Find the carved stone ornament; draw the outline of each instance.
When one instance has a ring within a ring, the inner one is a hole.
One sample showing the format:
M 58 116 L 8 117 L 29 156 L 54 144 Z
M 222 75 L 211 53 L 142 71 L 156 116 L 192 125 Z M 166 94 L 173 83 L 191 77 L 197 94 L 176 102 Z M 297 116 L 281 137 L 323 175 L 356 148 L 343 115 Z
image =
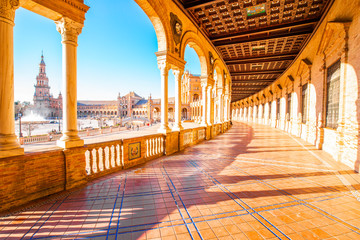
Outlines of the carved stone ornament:
M 209 51 L 209 56 L 210 68 L 209 66 L 210 71 L 210 75 L 211 77 L 213 76 L 214 66 L 215 60 L 212 53 Z
M 81 33 L 83 26 L 83 24 L 76 22 L 66 17 L 64 17 L 58 21 L 55 21 L 57 30 L 61 35 L 64 42 L 67 41 L 77 43 L 77 39 L 79 34 Z
M 13 24 L 14 22 L 15 15 L 15 11 L 18 7 L 19 9 L 19 0 L 0 0 L 0 21 L 3 20 L 8 21 L 8 22 Z
M 181 21 L 178 17 L 178 16 L 173 13 L 170 13 L 170 22 L 172 30 L 174 42 L 175 42 L 177 46 L 180 42 L 181 36 L 183 31 L 182 26 L 183 26 Z

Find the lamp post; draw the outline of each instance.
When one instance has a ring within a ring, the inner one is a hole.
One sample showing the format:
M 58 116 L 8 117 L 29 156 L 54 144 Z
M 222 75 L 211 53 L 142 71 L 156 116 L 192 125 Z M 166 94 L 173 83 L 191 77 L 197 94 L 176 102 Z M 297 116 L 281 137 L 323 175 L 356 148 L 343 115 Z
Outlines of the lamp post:
M 20 112 L 18 113 L 19 121 L 19 136 L 20 138 L 23 137 L 21 127 L 21 121 L 22 113 Z

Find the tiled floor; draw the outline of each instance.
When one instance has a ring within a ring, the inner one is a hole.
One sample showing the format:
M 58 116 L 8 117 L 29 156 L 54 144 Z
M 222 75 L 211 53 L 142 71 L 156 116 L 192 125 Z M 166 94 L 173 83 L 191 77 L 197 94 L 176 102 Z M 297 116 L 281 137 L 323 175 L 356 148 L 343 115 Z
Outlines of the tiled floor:
M 157 159 L 139 168 L 132 169 L 105 177 L 89 184 L 82 189 L 46 202 L 42 205 L 12 216 L 0 219 L 0 239 L 238 239 L 360 239 L 360 203 L 357 199 L 359 186 L 359 176 L 345 167 L 334 162 L 324 153 L 298 139 L 294 139 L 281 131 L 258 125 L 237 124 L 228 132 L 202 144 L 191 147 L 181 153 Z

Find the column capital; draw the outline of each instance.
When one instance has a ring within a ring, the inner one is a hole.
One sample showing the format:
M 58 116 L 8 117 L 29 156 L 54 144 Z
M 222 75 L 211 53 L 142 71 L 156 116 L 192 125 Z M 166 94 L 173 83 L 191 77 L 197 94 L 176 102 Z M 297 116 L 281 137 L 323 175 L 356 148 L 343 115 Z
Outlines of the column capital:
M 184 72 L 184 70 L 178 69 L 172 69 L 175 79 L 175 81 L 180 81 L 182 76 Z
M 163 60 L 158 60 L 158 67 L 160 70 L 162 74 L 167 73 L 169 70 L 169 65 L 165 59 L 161 59 Z
M 57 30 L 61 35 L 62 37 L 62 41 L 65 42 L 70 42 L 76 45 L 77 45 L 77 42 L 78 36 L 81 32 L 84 25 L 75 21 L 72 20 L 72 19 L 65 17 L 64 17 L 57 21 L 55 21 L 55 22 Z
M 0 21 L 1 21 L 14 25 L 15 13 L 16 9 L 19 8 L 20 4 L 19 5 L 19 0 L 4 0 L 0 2 Z

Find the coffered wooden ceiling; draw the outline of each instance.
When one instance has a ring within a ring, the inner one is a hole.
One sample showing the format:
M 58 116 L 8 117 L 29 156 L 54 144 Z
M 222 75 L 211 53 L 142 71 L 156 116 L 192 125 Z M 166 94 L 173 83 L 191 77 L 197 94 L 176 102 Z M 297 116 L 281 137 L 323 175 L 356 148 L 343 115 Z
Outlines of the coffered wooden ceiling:
M 236 101 L 247 97 L 261 90 L 277 79 L 293 62 L 332 4 L 334 0 L 173 0 L 181 4 L 218 50 L 229 68 L 232 79 L 232 101 Z

